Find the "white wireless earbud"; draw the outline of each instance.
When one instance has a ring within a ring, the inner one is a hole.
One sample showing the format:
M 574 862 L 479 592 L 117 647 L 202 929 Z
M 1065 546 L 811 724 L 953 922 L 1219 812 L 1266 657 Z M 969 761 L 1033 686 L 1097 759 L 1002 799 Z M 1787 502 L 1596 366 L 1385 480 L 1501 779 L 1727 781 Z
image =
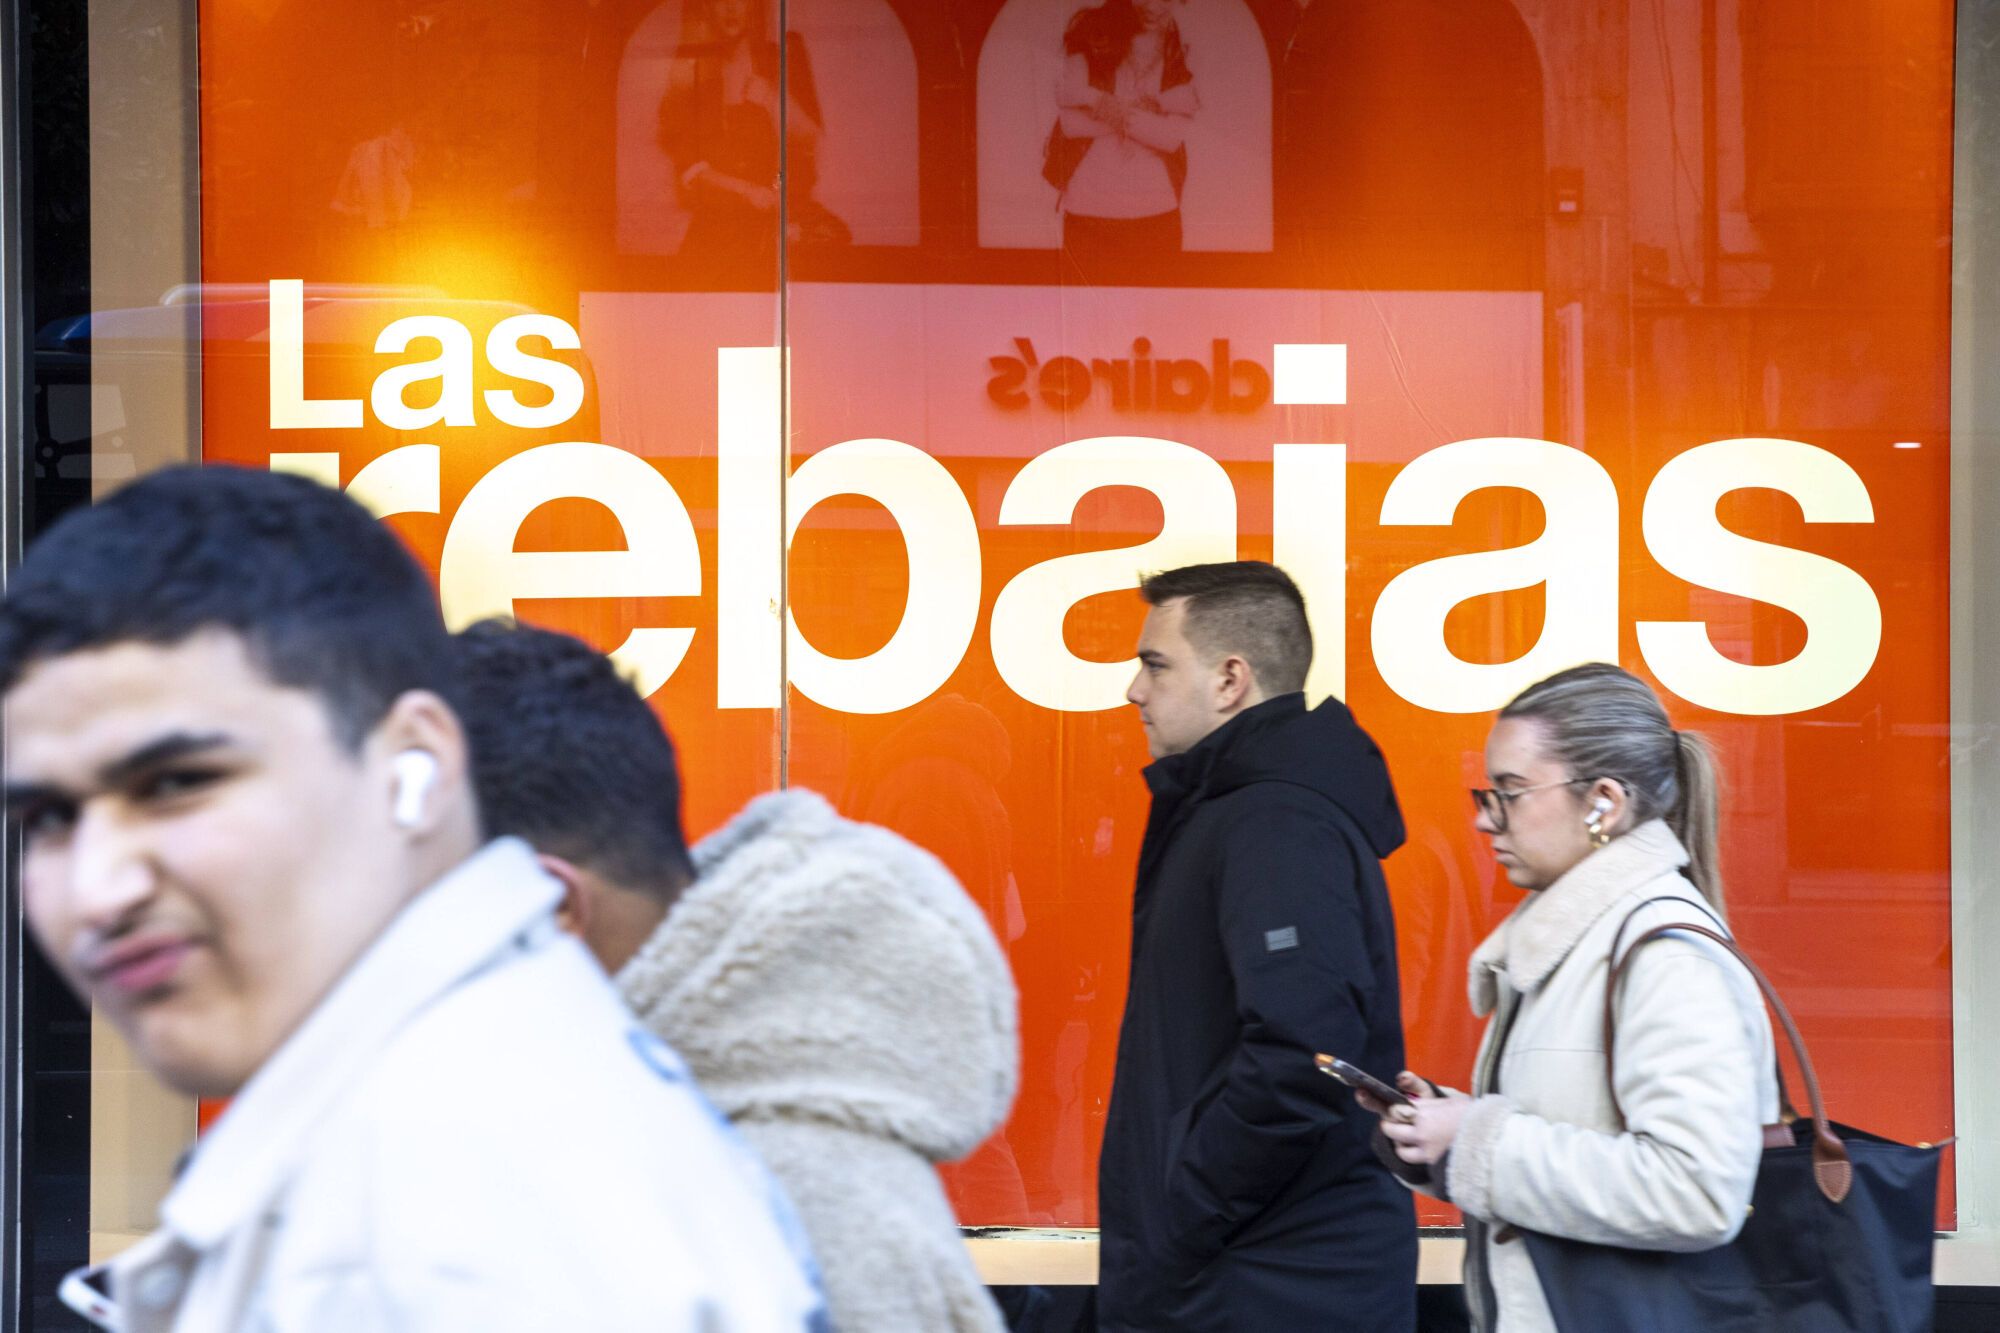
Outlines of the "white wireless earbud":
M 1608 798 L 1600 796 L 1594 803 L 1592 807 L 1592 812 L 1597 815 L 1607 814 L 1612 808 L 1612 804 Z
M 417 827 L 422 821 L 427 800 L 438 773 L 438 764 L 435 756 L 424 750 L 412 748 L 398 753 L 391 762 L 394 779 L 392 821 L 400 828 L 409 829 Z

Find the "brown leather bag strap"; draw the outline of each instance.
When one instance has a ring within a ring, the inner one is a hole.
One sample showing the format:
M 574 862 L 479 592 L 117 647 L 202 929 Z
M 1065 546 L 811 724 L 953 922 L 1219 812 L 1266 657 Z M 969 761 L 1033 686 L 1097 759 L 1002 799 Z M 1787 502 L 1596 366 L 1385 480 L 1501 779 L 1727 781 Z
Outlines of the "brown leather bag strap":
M 1721 919 L 1702 905 L 1680 895 L 1669 894 L 1650 897 L 1628 911 L 1614 934 L 1607 960 L 1607 981 L 1604 998 L 1603 1044 L 1607 1062 L 1607 1077 L 1612 1082 L 1611 1096 L 1614 1109 L 1618 1109 L 1615 1081 L 1615 1063 L 1614 1042 L 1616 981 L 1621 969 L 1621 946 L 1627 929 L 1635 917 L 1646 908 L 1656 903 L 1671 903 L 1681 908 L 1694 907 L 1722 927 Z M 1782 1117 L 1794 1118 L 1781 1064 L 1774 1056 L 1774 1074 L 1777 1079 Z
M 1825 1197 L 1836 1204 L 1843 1201 L 1851 1188 L 1852 1170 L 1848 1152 L 1828 1120 L 1816 1071 L 1795 1022 L 1771 982 L 1757 965 L 1725 934 L 1697 924 L 1671 923 L 1650 929 L 1637 936 L 1621 958 L 1616 953 L 1616 939 L 1605 991 L 1604 1048 L 1614 1110 L 1618 1106 L 1613 1063 L 1615 1043 L 1615 1003 L 1618 984 L 1637 949 L 1650 941 L 1679 931 L 1701 936 L 1716 942 L 1739 961 L 1757 983 L 1773 1013 L 1778 1017 L 1804 1078 L 1814 1125 L 1812 1148 L 1815 1181 Z
M 1766 1146 L 1783 1146 L 1791 1142 L 1789 1126 L 1799 1118 L 1791 1097 L 1781 1058 L 1773 1049 L 1773 1075 L 1778 1094 L 1780 1117 L 1778 1121 L 1765 1127 Z M 1626 929 L 1642 909 L 1655 903 L 1670 902 L 1682 907 L 1693 907 L 1714 921 L 1719 930 L 1727 931 L 1720 917 L 1705 905 L 1681 895 L 1669 894 L 1648 898 L 1629 911 L 1615 932 L 1609 955 L 1609 964 L 1615 966 Z M 1605 1045 L 1608 1067 L 1612 1059 L 1613 1009 L 1614 991 L 1607 985 L 1605 1009 Z M 1615 1086 L 1612 1092 L 1614 1108 L 1616 1104 Z

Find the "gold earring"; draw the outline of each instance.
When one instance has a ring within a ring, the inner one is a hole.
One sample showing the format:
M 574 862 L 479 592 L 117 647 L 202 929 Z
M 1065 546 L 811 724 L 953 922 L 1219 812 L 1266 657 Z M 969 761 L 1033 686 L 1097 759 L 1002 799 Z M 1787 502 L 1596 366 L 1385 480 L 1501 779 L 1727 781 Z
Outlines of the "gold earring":
M 1593 813 L 1587 823 L 1587 831 L 1593 848 L 1601 848 L 1607 845 L 1611 839 L 1604 829 L 1601 814 Z

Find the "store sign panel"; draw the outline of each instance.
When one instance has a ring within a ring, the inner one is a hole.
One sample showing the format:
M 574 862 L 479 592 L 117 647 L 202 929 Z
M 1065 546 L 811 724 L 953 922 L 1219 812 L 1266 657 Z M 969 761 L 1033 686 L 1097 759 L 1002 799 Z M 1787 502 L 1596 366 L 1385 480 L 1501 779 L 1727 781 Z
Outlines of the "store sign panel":
M 978 524 L 957 483 L 922 443 L 875 436 L 827 443 L 776 486 L 786 452 L 775 407 L 785 396 L 778 348 L 717 349 L 715 469 L 718 492 L 717 708 L 777 708 L 783 691 L 778 553 L 818 500 L 850 494 L 884 505 L 901 533 L 913 575 L 897 635 L 864 658 L 826 658 L 788 623 L 795 688 L 834 711 L 885 714 L 918 705 L 952 677 L 979 627 L 981 565 Z M 1401 698 L 1436 713 L 1491 712 L 1531 682 L 1574 663 L 1617 658 L 1620 494 L 1609 472 L 1585 451 L 1526 436 L 1493 436 L 1442 443 L 1413 456 L 1389 487 L 1376 522 L 1386 526 L 1446 526 L 1466 496 L 1487 488 L 1533 494 L 1549 516 L 1542 536 L 1517 548 L 1433 558 L 1397 575 L 1375 604 L 1368 643 L 1374 669 Z M 1702 621 L 1642 621 L 1636 626 L 1642 659 L 1668 691 L 1714 712 L 1766 715 L 1805 712 L 1840 699 L 1866 676 L 1881 643 L 1881 606 L 1865 578 L 1833 559 L 1731 532 L 1716 519 L 1716 503 L 1736 489 L 1771 489 L 1798 503 L 1807 523 L 1875 521 L 1864 480 L 1834 453 L 1799 440 L 1745 438 L 1704 443 L 1676 457 L 1652 479 L 1638 508 L 1651 560 L 1693 585 L 1778 606 L 1806 622 L 1806 648 L 1781 664 L 1739 663 L 1716 649 Z M 687 506 L 662 476 L 628 450 L 590 440 L 539 445 L 507 458 L 472 483 L 446 531 L 439 573 L 444 610 L 453 625 L 515 612 L 515 600 L 698 595 L 706 582 Z M 994 666 L 1020 697 L 1046 708 L 1074 713 L 1120 707 L 1132 663 L 1083 661 L 1068 650 L 1060 628 L 1070 608 L 1085 598 L 1133 587 L 1140 572 L 1236 556 L 1237 495 L 1215 457 L 1177 439 L 1121 433 L 1067 440 L 1025 462 L 1001 496 L 999 524 L 1062 524 L 1086 493 L 1111 486 L 1148 491 L 1163 508 L 1159 535 L 1136 547 L 1052 557 L 1002 586 L 987 627 Z M 296 279 L 270 283 L 269 422 L 272 432 L 384 430 L 438 434 L 563 428 L 583 409 L 585 379 L 572 365 L 525 348 L 582 349 L 579 332 L 559 317 L 530 313 L 502 317 L 483 339 L 484 368 L 547 400 L 528 407 L 517 388 L 474 389 L 482 367 L 471 327 L 447 314 L 402 316 L 380 330 L 373 347 L 388 360 L 363 399 L 306 396 L 303 285 Z M 1269 362 L 1232 356 L 1228 338 L 1211 339 L 1211 361 L 1157 356 L 1143 334 L 1121 358 L 1062 356 L 1042 366 L 1029 336 L 989 362 L 986 399 L 1007 413 L 1028 409 L 1032 395 L 1067 416 L 1105 390 L 1104 414 L 1217 411 L 1250 417 L 1273 401 L 1325 408 L 1347 406 L 1346 344 L 1269 344 Z M 1345 605 L 1346 543 L 1327 540 L 1347 523 L 1346 443 L 1271 443 L 1272 547 L 1316 608 Z M 1539 585 L 1548 589 L 1543 631 L 1529 652 L 1506 663 L 1469 663 L 1452 653 L 1443 628 L 1454 606 L 1486 594 Z M 380 514 L 438 512 L 444 464 L 439 444 L 402 444 L 368 461 L 346 482 Z M 617 551 L 517 553 L 514 540 L 530 513 L 559 499 L 589 499 L 611 510 L 628 543 Z M 694 641 L 694 627 L 636 626 L 613 652 L 647 696 L 668 682 Z M 341 483 L 338 451 L 273 449 L 270 465 Z M 1345 666 L 1337 638 L 1323 650 L 1315 692 L 1345 694 Z M 435 346 L 433 356 L 398 360 L 419 339 Z M 859 286 L 840 293 L 863 311 L 872 293 Z M 958 435 L 955 452 L 979 449 Z

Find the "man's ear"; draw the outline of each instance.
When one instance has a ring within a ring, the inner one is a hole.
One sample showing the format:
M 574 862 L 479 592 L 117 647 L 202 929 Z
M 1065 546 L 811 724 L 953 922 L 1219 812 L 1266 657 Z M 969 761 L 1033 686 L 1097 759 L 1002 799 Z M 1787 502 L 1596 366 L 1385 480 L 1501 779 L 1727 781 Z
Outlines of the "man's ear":
M 556 919 L 560 928 L 579 938 L 584 937 L 590 921 L 592 905 L 591 895 L 582 870 L 567 859 L 547 853 L 537 853 L 537 859 L 543 870 L 563 885 L 563 896 L 556 910 Z
M 1217 665 L 1216 694 L 1217 712 L 1232 713 L 1244 709 L 1259 701 L 1254 674 L 1248 662 L 1240 656 L 1232 654 L 1227 656 Z
M 370 734 L 364 749 L 382 774 L 384 807 L 394 825 L 421 839 L 432 836 L 458 816 L 469 817 L 468 748 L 461 722 L 446 702 L 433 692 L 413 689 L 398 696 Z M 428 758 L 420 793 L 413 796 L 407 788 L 413 774 L 397 761 L 414 753 Z

